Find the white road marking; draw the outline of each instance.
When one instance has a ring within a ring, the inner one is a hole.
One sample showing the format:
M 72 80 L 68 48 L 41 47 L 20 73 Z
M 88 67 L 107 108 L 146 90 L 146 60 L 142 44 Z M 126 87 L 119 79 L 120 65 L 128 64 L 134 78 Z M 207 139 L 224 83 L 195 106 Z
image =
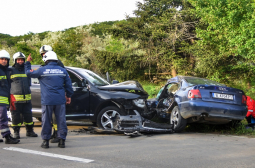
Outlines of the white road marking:
M 13 147 L 7 147 L 2 149 L 13 151 L 16 151 L 24 153 L 27 153 L 39 155 L 51 157 L 58 158 L 71 161 L 75 161 L 87 163 L 93 162 L 95 160 L 86 159 L 75 157 L 68 156 L 64 155 L 55 154 L 51 153 L 38 151 L 26 149 L 19 148 Z

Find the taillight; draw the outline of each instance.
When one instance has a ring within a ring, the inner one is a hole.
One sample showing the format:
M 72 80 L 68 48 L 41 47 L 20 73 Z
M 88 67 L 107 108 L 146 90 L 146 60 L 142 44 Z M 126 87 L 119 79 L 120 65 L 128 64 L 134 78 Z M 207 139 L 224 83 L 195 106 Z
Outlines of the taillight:
M 247 100 L 245 95 L 242 95 L 242 104 L 246 104 L 246 102 Z
M 200 91 L 197 89 L 193 90 L 190 90 L 188 93 L 188 98 L 202 98 Z

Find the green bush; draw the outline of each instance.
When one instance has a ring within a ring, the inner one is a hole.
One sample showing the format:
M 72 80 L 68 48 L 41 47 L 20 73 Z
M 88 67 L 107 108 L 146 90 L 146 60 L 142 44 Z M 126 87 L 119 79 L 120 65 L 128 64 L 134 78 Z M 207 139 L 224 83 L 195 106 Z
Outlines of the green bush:
M 148 99 L 149 98 L 155 98 L 157 95 L 159 91 L 164 85 L 163 83 L 159 84 L 155 84 L 144 81 L 140 82 L 144 89 L 149 95 Z

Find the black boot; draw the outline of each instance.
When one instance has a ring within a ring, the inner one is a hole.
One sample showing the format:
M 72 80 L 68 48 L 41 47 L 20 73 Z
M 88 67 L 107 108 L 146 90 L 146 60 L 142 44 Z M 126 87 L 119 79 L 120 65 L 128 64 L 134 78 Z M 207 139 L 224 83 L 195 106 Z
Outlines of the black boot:
M 26 136 L 31 137 L 38 137 L 38 136 L 33 130 L 34 124 L 30 125 L 26 125 L 26 129 L 27 133 L 26 131 Z
M 3 139 L 0 139 L 0 142 L 3 142 Z
M 19 139 L 20 139 L 20 126 L 14 126 L 12 127 L 14 131 L 14 137 L 12 138 Z
M 63 148 L 65 148 L 65 140 L 64 139 L 60 139 L 58 145 L 58 147 Z
M 54 128 L 54 133 L 53 140 L 52 138 L 50 142 L 53 143 L 58 143 L 59 141 L 58 135 L 57 134 L 57 130 L 56 132 Z
M 43 140 L 43 143 L 41 145 L 42 148 L 49 148 L 49 140 Z
M 14 138 L 9 134 L 5 136 L 5 144 L 16 144 L 20 142 L 20 140 Z

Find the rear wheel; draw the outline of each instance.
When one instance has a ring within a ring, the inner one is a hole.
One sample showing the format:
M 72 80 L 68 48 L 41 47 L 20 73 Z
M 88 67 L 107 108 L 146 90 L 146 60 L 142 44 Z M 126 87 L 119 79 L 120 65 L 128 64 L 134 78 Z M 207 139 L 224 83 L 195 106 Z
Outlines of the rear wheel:
M 187 120 L 182 117 L 179 110 L 178 106 L 175 106 L 172 111 L 171 114 L 170 121 L 171 125 L 172 123 L 174 127 L 174 131 L 176 132 L 180 132 L 184 130 L 187 124 Z
M 113 124 L 114 120 L 117 116 L 124 115 L 119 108 L 112 106 L 110 106 L 105 108 L 100 111 L 97 117 L 97 125 L 99 128 L 108 129 L 113 129 Z

